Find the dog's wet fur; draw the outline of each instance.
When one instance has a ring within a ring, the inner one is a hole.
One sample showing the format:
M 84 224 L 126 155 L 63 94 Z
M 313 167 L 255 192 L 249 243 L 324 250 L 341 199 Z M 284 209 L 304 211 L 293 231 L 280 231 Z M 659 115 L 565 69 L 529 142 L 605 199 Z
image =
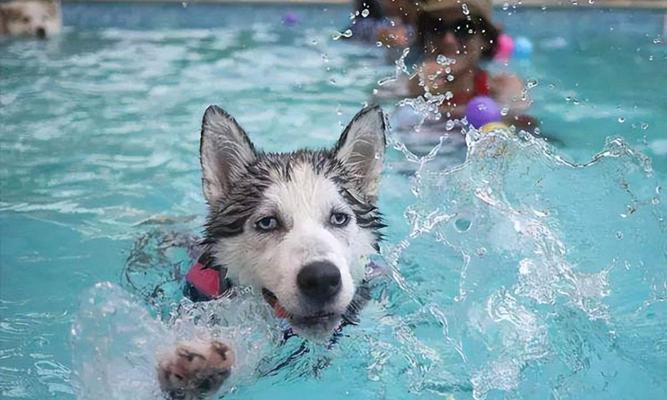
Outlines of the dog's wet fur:
M 230 348 L 222 342 L 214 340 L 210 342 L 199 341 L 179 344 L 174 353 L 161 359 L 158 366 L 158 377 L 161 388 L 169 398 L 176 400 L 190 400 L 199 399 L 214 394 L 229 376 L 234 362 L 234 355 Z
M 340 324 L 344 314 L 355 306 L 353 299 L 364 278 L 366 258 L 377 251 L 383 225 L 377 206 L 378 187 L 385 146 L 385 119 L 379 106 L 362 109 L 348 125 L 333 148 L 317 150 L 300 150 L 289 153 L 267 153 L 257 150 L 239 124 L 221 108 L 211 105 L 205 112 L 202 125 L 200 149 L 203 191 L 209 207 L 204 243 L 207 258 L 226 269 L 228 279 L 236 285 L 248 286 L 265 299 L 279 317 L 286 319 L 297 334 L 313 340 L 326 341 Z M 205 371 L 213 371 L 223 377 L 213 365 L 232 369 L 231 363 L 220 363 L 214 346 L 181 344 L 160 362 L 158 373 L 162 389 L 173 398 L 200 398 L 218 389 L 222 381 L 214 378 L 207 380 Z M 200 362 L 183 362 L 183 354 L 187 354 Z M 204 380 L 207 391 L 196 383 Z M 234 358 L 227 348 L 228 359 Z M 176 371 L 184 379 L 175 378 Z
M 56 0 L 17 0 L 19 1 L 3 2 L 0 3 L 0 35 L 15 36 L 30 36 L 45 39 L 59 33 L 62 26 L 62 22 L 60 6 L 60 1 Z

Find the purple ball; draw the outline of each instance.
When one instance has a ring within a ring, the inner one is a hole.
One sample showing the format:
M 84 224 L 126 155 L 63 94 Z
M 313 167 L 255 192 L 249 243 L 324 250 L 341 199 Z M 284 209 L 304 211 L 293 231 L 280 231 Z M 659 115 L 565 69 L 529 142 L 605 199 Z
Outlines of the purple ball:
M 490 122 L 499 122 L 502 118 L 501 111 L 497 103 L 492 98 L 485 96 L 477 96 L 470 100 L 466 108 L 466 119 L 472 126 L 478 129 Z
M 282 22 L 284 25 L 291 26 L 296 25 L 300 20 L 299 16 L 296 12 L 289 11 L 283 15 L 282 18 Z

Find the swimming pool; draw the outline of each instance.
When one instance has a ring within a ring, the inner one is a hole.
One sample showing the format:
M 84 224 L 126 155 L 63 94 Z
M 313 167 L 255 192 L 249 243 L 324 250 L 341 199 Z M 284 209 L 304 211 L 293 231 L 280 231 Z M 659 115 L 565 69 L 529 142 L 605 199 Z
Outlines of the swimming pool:
M 417 173 L 405 174 L 406 154 L 397 150 L 403 138 L 393 135 L 382 187 L 381 205 L 389 225 L 382 252 L 392 268 L 392 278 L 377 284 L 375 305 L 366 309 L 360 326 L 350 330 L 331 352 L 314 352 L 274 374 L 237 387 L 227 398 L 277 399 L 303 395 L 316 399 L 499 398 L 545 399 L 660 398 L 667 390 L 667 232 L 663 191 L 667 168 L 667 48 L 662 37 L 662 14 L 647 11 L 509 9 L 498 13 L 511 34 L 530 36 L 537 48 L 532 60 L 511 65 L 532 85 L 533 113 L 542 120 L 542 131 L 563 141 L 553 148 L 534 140 L 501 137 L 475 144 L 466 164 L 440 172 L 427 165 Z M 64 4 L 65 33 L 49 42 L 22 40 L 0 42 L 1 187 L 0 241 L 0 389 L 1 397 L 27 399 L 74 399 L 73 354 L 82 351 L 70 345 L 71 328 L 82 300 L 97 281 L 123 284 L 126 262 L 137 238 L 157 230 L 175 229 L 198 234 L 205 210 L 199 181 L 198 128 L 204 108 L 211 103 L 221 104 L 238 119 L 261 147 L 278 150 L 332 143 L 346 122 L 368 98 L 378 80 L 394 73 L 378 48 L 362 48 L 331 37 L 348 20 L 347 6 L 292 7 L 301 19 L 295 27 L 281 25 L 285 7 L 259 6 Z M 323 356 L 329 360 L 327 368 L 315 368 Z M 168 261 L 178 263 L 183 254 L 169 254 Z M 168 217 L 176 223 L 159 225 Z

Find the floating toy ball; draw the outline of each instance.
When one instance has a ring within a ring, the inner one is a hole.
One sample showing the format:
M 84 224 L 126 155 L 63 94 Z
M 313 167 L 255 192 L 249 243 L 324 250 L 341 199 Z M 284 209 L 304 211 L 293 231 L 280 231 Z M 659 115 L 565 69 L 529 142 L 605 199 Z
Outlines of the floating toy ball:
M 506 61 L 510 59 L 514 50 L 514 41 L 511 36 L 504 33 L 499 35 L 498 39 L 497 47 L 494 59 L 500 61 Z
M 518 59 L 529 59 L 533 52 L 533 44 L 528 38 L 524 37 L 517 37 L 514 41 L 514 49 L 513 56 Z
M 294 12 L 289 11 L 283 15 L 282 18 L 282 22 L 284 25 L 291 26 L 298 24 L 300 22 L 300 18 L 298 14 Z
M 487 133 L 493 130 L 501 128 L 507 128 L 507 126 L 501 122 L 502 116 L 500 108 L 494 100 L 486 96 L 478 96 L 470 100 L 466 108 L 466 119 L 471 125 L 482 133 Z
M 500 109 L 496 102 L 492 98 L 485 96 L 477 96 L 470 100 L 467 105 L 465 114 L 468 122 L 474 127 L 478 129 L 487 124 L 488 123 L 501 121 L 502 117 Z

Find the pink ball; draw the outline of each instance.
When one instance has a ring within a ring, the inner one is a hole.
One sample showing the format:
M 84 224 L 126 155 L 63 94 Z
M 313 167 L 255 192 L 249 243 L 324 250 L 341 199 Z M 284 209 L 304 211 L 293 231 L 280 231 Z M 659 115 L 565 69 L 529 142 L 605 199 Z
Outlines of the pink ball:
M 503 33 L 498 36 L 498 42 L 495 56 L 494 57 L 495 60 L 506 61 L 510 59 L 512 55 L 514 48 L 514 42 L 511 36 Z

